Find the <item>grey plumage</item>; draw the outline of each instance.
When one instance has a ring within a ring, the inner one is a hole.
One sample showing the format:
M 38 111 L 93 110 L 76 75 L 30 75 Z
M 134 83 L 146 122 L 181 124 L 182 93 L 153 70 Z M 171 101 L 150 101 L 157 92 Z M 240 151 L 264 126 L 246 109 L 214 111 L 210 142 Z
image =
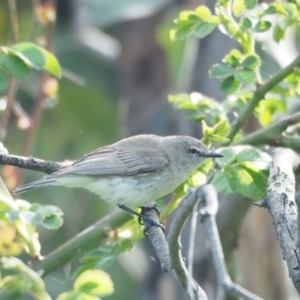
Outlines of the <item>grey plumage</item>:
M 197 168 L 205 157 L 219 157 L 223 155 L 209 152 L 201 142 L 191 137 L 183 136 L 177 136 L 163 137 L 152 135 L 139 135 L 122 140 L 112 145 L 100 148 L 73 162 L 70 166 L 36 181 L 18 188 L 13 192 L 18 193 L 47 185 L 58 185 L 70 187 L 83 187 L 95 193 L 105 200 L 110 203 L 128 205 L 133 207 L 143 205 L 162 197 L 173 191 L 177 186 L 187 179 L 190 174 Z

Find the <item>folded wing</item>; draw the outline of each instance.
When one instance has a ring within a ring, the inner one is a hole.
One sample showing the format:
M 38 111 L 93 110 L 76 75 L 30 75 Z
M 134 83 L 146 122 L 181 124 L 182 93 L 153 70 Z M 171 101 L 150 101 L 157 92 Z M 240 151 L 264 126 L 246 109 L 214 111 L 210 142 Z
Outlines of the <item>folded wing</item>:
M 55 175 L 81 175 L 92 176 L 111 175 L 130 176 L 155 172 L 164 168 L 168 163 L 168 158 L 157 151 L 157 149 L 142 149 L 124 150 L 118 149 L 112 146 L 101 148 L 93 152 L 88 154 L 76 161 L 69 167 L 56 173 Z

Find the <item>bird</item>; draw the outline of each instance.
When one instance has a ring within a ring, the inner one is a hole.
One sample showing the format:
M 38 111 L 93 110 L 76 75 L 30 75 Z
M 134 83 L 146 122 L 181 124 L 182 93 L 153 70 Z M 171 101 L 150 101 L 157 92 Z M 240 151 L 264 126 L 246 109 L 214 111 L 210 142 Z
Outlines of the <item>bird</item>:
M 102 147 L 92 152 L 73 162 L 68 166 L 41 179 L 14 189 L 14 193 L 20 193 L 44 186 L 63 186 L 73 188 L 83 188 L 92 192 L 108 203 L 130 211 L 134 208 L 147 205 L 171 193 L 190 176 L 190 174 L 198 168 L 205 158 L 213 158 L 222 157 L 223 155 L 219 153 L 209 151 L 198 139 L 188 136 L 168 136 L 164 137 L 155 135 L 146 134 L 144 135 L 138 135 L 123 139 L 111 145 Z

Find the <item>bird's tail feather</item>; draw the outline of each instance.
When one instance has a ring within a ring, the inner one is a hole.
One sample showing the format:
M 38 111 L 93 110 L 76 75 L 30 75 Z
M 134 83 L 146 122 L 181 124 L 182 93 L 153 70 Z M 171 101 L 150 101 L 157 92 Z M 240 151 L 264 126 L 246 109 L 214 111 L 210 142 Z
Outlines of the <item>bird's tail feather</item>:
M 55 178 L 49 177 L 45 177 L 41 179 L 30 183 L 17 188 L 12 192 L 15 194 L 25 192 L 32 189 L 38 188 L 44 186 L 53 184 L 56 181 Z

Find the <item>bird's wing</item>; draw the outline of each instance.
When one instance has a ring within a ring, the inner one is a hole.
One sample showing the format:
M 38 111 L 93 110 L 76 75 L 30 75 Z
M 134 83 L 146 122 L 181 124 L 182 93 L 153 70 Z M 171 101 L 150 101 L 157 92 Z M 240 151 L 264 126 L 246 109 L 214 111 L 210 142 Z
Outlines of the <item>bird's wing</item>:
M 154 172 L 163 168 L 168 164 L 168 158 L 157 151 L 157 149 L 144 149 L 122 150 L 116 148 L 112 146 L 104 147 L 86 155 L 80 159 L 76 161 L 69 167 L 61 171 L 56 173 L 56 175 L 83 175 L 87 176 L 112 175 L 129 176 Z

